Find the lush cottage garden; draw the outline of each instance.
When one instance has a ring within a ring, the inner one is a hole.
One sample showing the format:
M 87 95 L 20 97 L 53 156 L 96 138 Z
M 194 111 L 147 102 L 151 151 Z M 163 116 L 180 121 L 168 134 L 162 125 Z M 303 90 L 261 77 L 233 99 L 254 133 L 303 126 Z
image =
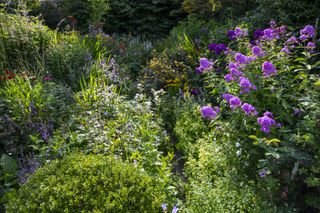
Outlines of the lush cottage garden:
M 209 212 L 244 212 L 255 213 L 320 212 L 320 106 L 319 1 L 291 0 L 273 1 L 269 0 L 217 1 L 213 0 L 117 1 L 95 0 L 58 0 L 54 1 L 0 1 L 0 204 L 0 212 Z

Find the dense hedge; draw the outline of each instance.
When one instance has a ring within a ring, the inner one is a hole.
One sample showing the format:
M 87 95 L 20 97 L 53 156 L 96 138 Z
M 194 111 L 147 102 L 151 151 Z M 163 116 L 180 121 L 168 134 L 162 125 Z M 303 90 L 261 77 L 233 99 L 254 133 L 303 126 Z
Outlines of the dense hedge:
M 13 212 L 106 212 L 156 212 L 160 211 L 161 205 L 164 200 L 165 195 L 159 184 L 146 174 L 133 166 L 122 162 L 118 159 L 108 158 L 97 155 L 91 155 L 87 156 L 80 154 L 75 154 L 63 160 L 57 160 L 48 164 L 36 172 L 33 176 L 19 191 L 17 197 L 9 202 L 6 209 L 8 213 Z

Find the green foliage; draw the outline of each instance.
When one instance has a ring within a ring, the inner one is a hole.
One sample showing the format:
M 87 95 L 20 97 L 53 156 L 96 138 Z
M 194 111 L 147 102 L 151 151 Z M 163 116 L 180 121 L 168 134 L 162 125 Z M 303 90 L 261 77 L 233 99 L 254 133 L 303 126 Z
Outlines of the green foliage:
M 246 12 L 254 8 L 255 4 L 255 0 L 197 0 L 184 0 L 182 5 L 183 5 L 184 10 L 192 15 L 201 19 L 208 20 L 213 19 L 217 21 L 224 21 L 231 18 L 233 19 L 245 16 Z
M 242 88 L 237 80 L 229 82 L 223 81 L 223 75 L 228 74 L 226 69 L 222 74 L 211 72 L 207 75 L 207 84 L 212 90 L 211 94 L 214 95 L 222 108 L 222 116 L 216 121 L 212 122 L 212 133 L 214 137 L 213 141 L 223 141 L 223 143 L 239 143 L 240 147 L 239 151 L 240 159 L 249 165 L 248 170 L 244 168 L 238 169 L 237 173 L 245 169 L 247 175 L 251 175 L 250 179 L 255 181 L 254 168 L 257 173 L 264 170 L 270 171 L 269 176 L 274 178 L 279 185 L 278 191 L 274 191 L 273 197 L 279 197 L 283 202 L 274 202 L 279 209 L 290 207 L 303 211 L 312 211 L 314 207 L 310 207 L 305 197 L 320 197 L 319 191 L 314 187 L 319 185 L 315 177 L 320 173 L 318 169 L 319 147 L 316 143 L 319 138 L 319 133 L 315 131 L 319 125 L 319 105 L 315 104 L 319 100 L 317 82 L 320 75 L 315 71 L 319 69 L 318 56 L 306 46 L 308 42 L 301 42 L 288 54 L 280 52 L 285 44 L 289 31 L 280 35 L 278 39 L 261 40 L 260 46 L 266 53 L 240 68 L 238 67 L 257 89 L 249 92 L 242 92 Z M 267 111 L 273 112 L 275 121 L 281 124 L 282 128 L 274 127 L 269 134 L 265 134 L 257 122 L 257 117 L 245 115 L 240 107 L 233 110 L 229 110 L 229 103 L 225 104 L 221 97 L 222 93 L 230 93 L 241 98 L 242 102 L 252 104 L 261 115 Z M 248 38 L 240 38 L 230 44 L 231 48 L 236 52 L 249 56 L 253 55 Z M 267 61 L 271 61 L 277 69 L 277 73 L 270 76 L 262 76 L 262 64 Z M 230 54 L 224 59 L 218 59 L 215 64 L 235 63 L 235 56 Z M 227 133 L 227 137 L 219 134 L 216 128 Z M 311 198 L 310 203 L 314 206 L 314 202 Z
M 319 18 L 318 14 L 318 9 L 320 6 L 320 2 L 315 0 L 308 1 L 302 0 L 257 0 L 256 7 L 249 12 L 249 16 L 248 16 L 243 19 L 248 20 L 254 24 L 254 26 L 263 26 L 272 19 L 276 20 L 280 23 L 283 23 L 292 26 L 296 26 L 301 27 L 306 24 L 310 24 L 315 23 L 317 18 Z
M 83 77 L 87 77 L 89 76 L 94 55 L 89 51 L 89 45 L 86 44 L 86 40 L 82 38 L 76 33 L 70 33 L 72 34 L 60 35 L 56 35 L 55 41 L 50 44 L 46 51 L 46 60 L 45 64 L 47 72 L 51 74 L 56 78 L 62 81 L 64 80 L 69 85 L 74 89 L 79 89 L 79 81 Z
M 0 90 L 0 110 L 1 114 L 0 119 L 0 136 L 1 144 L 0 153 L 11 153 L 15 158 L 22 152 L 28 152 L 30 144 L 31 145 L 36 147 L 36 144 L 32 144 L 29 135 L 39 135 L 44 134 L 44 132 L 50 133 L 53 127 L 59 126 L 64 120 L 68 118 L 70 111 L 70 105 L 72 101 L 70 91 L 69 89 L 61 85 L 50 82 L 44 82 L 39 81 L 33 82 L 26 77 L 24 78 L 18 77 L 9 81 L 5 82 Z M 43 136 L 42 144 L 49 139 Z
M 16 174 L 18 167 L 16 162 L 15 159 L 7 155 L 3 154 L 1 155 L 0 164 L 0 199 L 1 203 L 0 208 L 0 210 L 4 211 L 2 204 L 6 202 L 11 199 L 15 195 L 17 186 L 17 181 Z
M 264 184 L 252 181 L 252 176 L 254 172 L 253 164 L 255 156 L 253 152 L 247 153 L 243 153 L 245 147 L 237 147 L 232 137 L 236 138 L 236 135 L 230 135 L 233 133 L 228 133 L 226 129 L 222 128 L 216 133 L 210 133 L 200 139 L 198 139 L 193 148 L 196 150 L 197 155 L 189 156 L 185 170 L 189 179 L 188 188 L 186 196 L 186 208 L 191 212 L 246 212 L 273 212 L 271 207 L 272 203 L 270 196 L 274 190 L 277 190 L 277 184 L 269 181 Z M 240 157 L 238 150 L 243 150 Z
M 110 158 L 99 155 L 92 155 L 74 154 L 62 160 L 56 160 L 46 165 L 37 171 L 33 176 L 20 190 L 16 198 L 11 200 L 6 206 L 7 212 L 35 212 L 39 211 L 48 212 L 75 212 L 79 211 L 86 212 L 92 211 L 97 212 L 160 212 L 161 204 L 165 201 L 166 197 L 162 183 L 154 179 L 138 168 L 136 168 L 131 164 L 125 163 L 118 159 Z
M 200 106 L 196 104 L 192 103 L 192 98 L 186 99 L 185 103 L 179 109 L 177 113 L 177 117 L 174 129 L 175 136 L 177 137 L 178 142 L 176 146 L 178 150 L 183 152 L 186 156 L 193 155 L 195 151 L 193 144 L 195 144 L 198 139 L 203 137 L 208 131 L 208 127 L 199 114 L 199 110 Z
M 147 36 L 159 38 L 159 36 L 164 35 L 176 24 L 179 18 L 180 1 L 174 0 L 145 0 L 137 2 L 126 0 L 119 1 L 110 1 L 110 11 L 105 17 L 105 25 L 104 29 L 108 32 L 129 33 L 147 35 Z
M 163 176 L 164 182 L 169 183 L 170 179 L 170 162 L 173 154 L 169 153 L 167 157 L 159 150 L 159 146 L 164 145 L 168 142 L 168 138 L 163 132 L 161 119 L 155 114 L 153 106 L 156 102 L 148 99 L 142 94 L 136 94 L 135 98 L 131 100 L 127 100 L 124 96 L 120 96 L 116 86 L 107 86 L 106 81 L 103 76 L 92 77 L 88 84 L 84 85 L 82 91 L 76 94 L 76 107 L 74 113 L 69 120 L 60 130 L 53 139 L 50 148 L 42 154 L 44 156 L 49 153 L 53 157 L 61 155 L 65 155 L 76 150 L 80 150 L 86 153 L 91 153 L 111 155 L 116 155 L 125 160 L 135 160 L 142 165 L 144 169 L 154 175 L 158 175 Z
M 120 35 L 113 35 L 109 40 L 105 42 L 108 50 L 118 64 L 120 69 L 121 73 L 133 80 L 136 81 L 140 78 L 142 74 L 142 70 L 145 65 L 150 58 L 151 52 L 154 46 L 153 42 L 141 36 L 124 35 L 118 36 Z
M 49 75 L 56 79 L 63 81 L 74 89 L 79 89 L 79 80 L 88 77 L 92 68 L 93 61 L 96 59 L 102 60 L 106 55 L 106 49 L 103 45 L 103 38 L 100 36 L 93 38 L 86 36 L 84 37 L 75 32 L 59 33 L 56 31 L 52 31 L 47 28 L 37 19 L 19 13 L 15 14 L 9 14 L 3 11 L 0 14 L 1 23 L 0 28 L 0 43 L 1 47 L 0 62 L 1 69 L 7 69 L 11 70 L 15 73 L 22 73 L 31 74 L 37 77 L 42 77 L 45 75 Z
M 41 23 L 38 19 L 34 18 L 18 13 L 14 15 L 6 13 L 2 10 L 0 10 L 0 57 L 0 68 L 7 68 L 11 70 L 28 71 L 34 73 L 44 72 L 45 51 L 53 37 L 53 34 L 49 32 L 48 28 L 41 24 Z
M 62 0 L 62 1 L 58 3 L 60 4 L 59 8 L 62 12 L 64 17 L 71 16 L 72 16 L 76 19 L 77 25 L 76 23 L 77 29 L 78 29 L 84 32 L 86 32 L 89 26 L 98 24 L 103 21 L 103 16 L 104 16 L 108 13 L 109 9 L 109 0 L 82 0 L 78 1 L 68 0 Z

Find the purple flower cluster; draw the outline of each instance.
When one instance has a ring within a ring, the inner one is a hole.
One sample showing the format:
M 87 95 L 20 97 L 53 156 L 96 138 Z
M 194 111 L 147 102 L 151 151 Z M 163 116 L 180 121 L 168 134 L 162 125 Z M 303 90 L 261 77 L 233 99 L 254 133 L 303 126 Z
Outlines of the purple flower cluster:
M 245 103 L 244 103 L 241 108 L 242 108 L 242 109 L 245 113 L 247 115 L 251 115 L 256 116 L 258 113 L 255 108 L 255 106 L 254 108 L 251 104 Z
M 285 42 L 289 44 L 299 43 L 296 37 L 294 36 L 291 37 Z
M 230 104 L 230 108 L 234 110 L 235 109 L 238 107 L 240 107 L 242 103 L 241 102 L 240 98 L 234 96 L 228 93 L 226 93 L 221 96 Z
M 240 77 L 239 80 L 239 84 L 241 88 L 241 89 L 240 93 L 242 94 L 251 92 L 250 91 L 250 89 L 256 90 L 256 86 L 251 83 L 250 80 L 244 77 Z
M 228 36 L 230 40 L 236 40 L 237 38 L 246 37 L 248 34 L 247 30 L 244 30 L 238 27 L 236 27 L 235 30 L 228 30 L 227 35 Z
M 239 77 L 243 76 L 243 72 L 239 71 L 240 65 L 236 63 L 229 63 L 229 64 L 228 68 L 229 66 L 230 73 L 224 76 L 224 77 L 226 81 L 226 82 L 230 83 L 232 81 L 239 79 Z
M 204 106 L 200 108 L 200 111 L 203 118 L 210 120 L 216 117 L 217 115 L 220 111 L 219 107 L 215 107 L 213 108 L 210 106 Z
M 271 21 L 270 24 L 270 28 L 264 29 L 257 29 L 254 33 L 254 39 L 258 40 L 257 41 L 261 40 L 270 41 L 275 39 L 279 39 L 281 36 L 285 36 L 287 32 L 287 26 L 283 25 L 279 27 L 276 27 L 277 25 L 275 21 Z
M 214 51 L 216 55 L 219 55 L 223 52 L 227 50 L 227 48 L 225 44 L 220 44 L 212 43 L 208 45 L 208 49 L 211 51 Z
M 306 40 L 308 38 L 313 38 L 315 35 L 315 29 L 312 25 L 308 25 L 306 26 L 302 29 L 300 31 L 300 36 L 301 34 L 300 39 L 302 40 Z
M 306 45 L 306 49 L 310 52 L 313 53 L 316 48 L 316 47 L 315 43 L 311 42 L 308 42 L 307 47 Z
M 273 74 L 276 74 L 277 72 L 276 68 L 274 66 L 271 62 L 267 61 L 266 61 L 262 64 L 263 76 L 267 77 Z
M 264 35 L 264 30 L 262 29 L 259 29 L 255 30 L 253 37 L 254 35 L 254 39 L 258 40 L 259 39 L 263 37 Z
M 262 48 L 258 46 L 253 46 L 251 50 L 252 50 L 252 54 L 258 57 L 261 57 L 266 55 L 266 52 L 262 50 Z
M 275 38 L 276 38 L 276 34 L 273 29 L 267 28 L 269 29 L 265 29 L 264 32 L 264 34 L 262 38 L 265 40 L 271 40 Z
M 280 52 L 287 54 L 290 54 L 290 48 L 289 50 L 288 46 L 284 46 L 281 50 Z
M 210 61 L 206 58 L 201 58 L 200 61 L 200 65 L 196 70 L 197 73 L 200 74 L 206 71 L 208 71 L 212 69 L 214 64 L 214 62 Z
M 234 59 L 235 57 L 235 61 L 240 64 L 248 64 L 252 62 L 252 61 L 256 59 L 255 57 L 250 56 L 246 56 L 241 53 L 236 53 Z
M 265 133 L 269 133 L 272 126 L 276 126 L 276 122 L 273 118 L 273 114 L 272 113 L 267 111 L 263 115 L 263 117 L 259 117 L 257 120 L 259 124 L 261 127 L 261 131 L 263 131 Z

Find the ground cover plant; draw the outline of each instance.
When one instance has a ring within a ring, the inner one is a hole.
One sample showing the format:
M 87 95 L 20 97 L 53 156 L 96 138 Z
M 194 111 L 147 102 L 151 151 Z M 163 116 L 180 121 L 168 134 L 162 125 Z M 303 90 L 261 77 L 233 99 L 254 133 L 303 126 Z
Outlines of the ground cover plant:
M 320 196 L 320 133 L 320 72 L 319 35 L 317 11 L 305 1 L 236 1 L 191 0 L 145 1 L 135 3 L 127 1 L 84 0 L 78 1 L 61 0 L 57 1 L 0 1 L 0 212 L 219 212 L 271 212 L 318 212 Z

